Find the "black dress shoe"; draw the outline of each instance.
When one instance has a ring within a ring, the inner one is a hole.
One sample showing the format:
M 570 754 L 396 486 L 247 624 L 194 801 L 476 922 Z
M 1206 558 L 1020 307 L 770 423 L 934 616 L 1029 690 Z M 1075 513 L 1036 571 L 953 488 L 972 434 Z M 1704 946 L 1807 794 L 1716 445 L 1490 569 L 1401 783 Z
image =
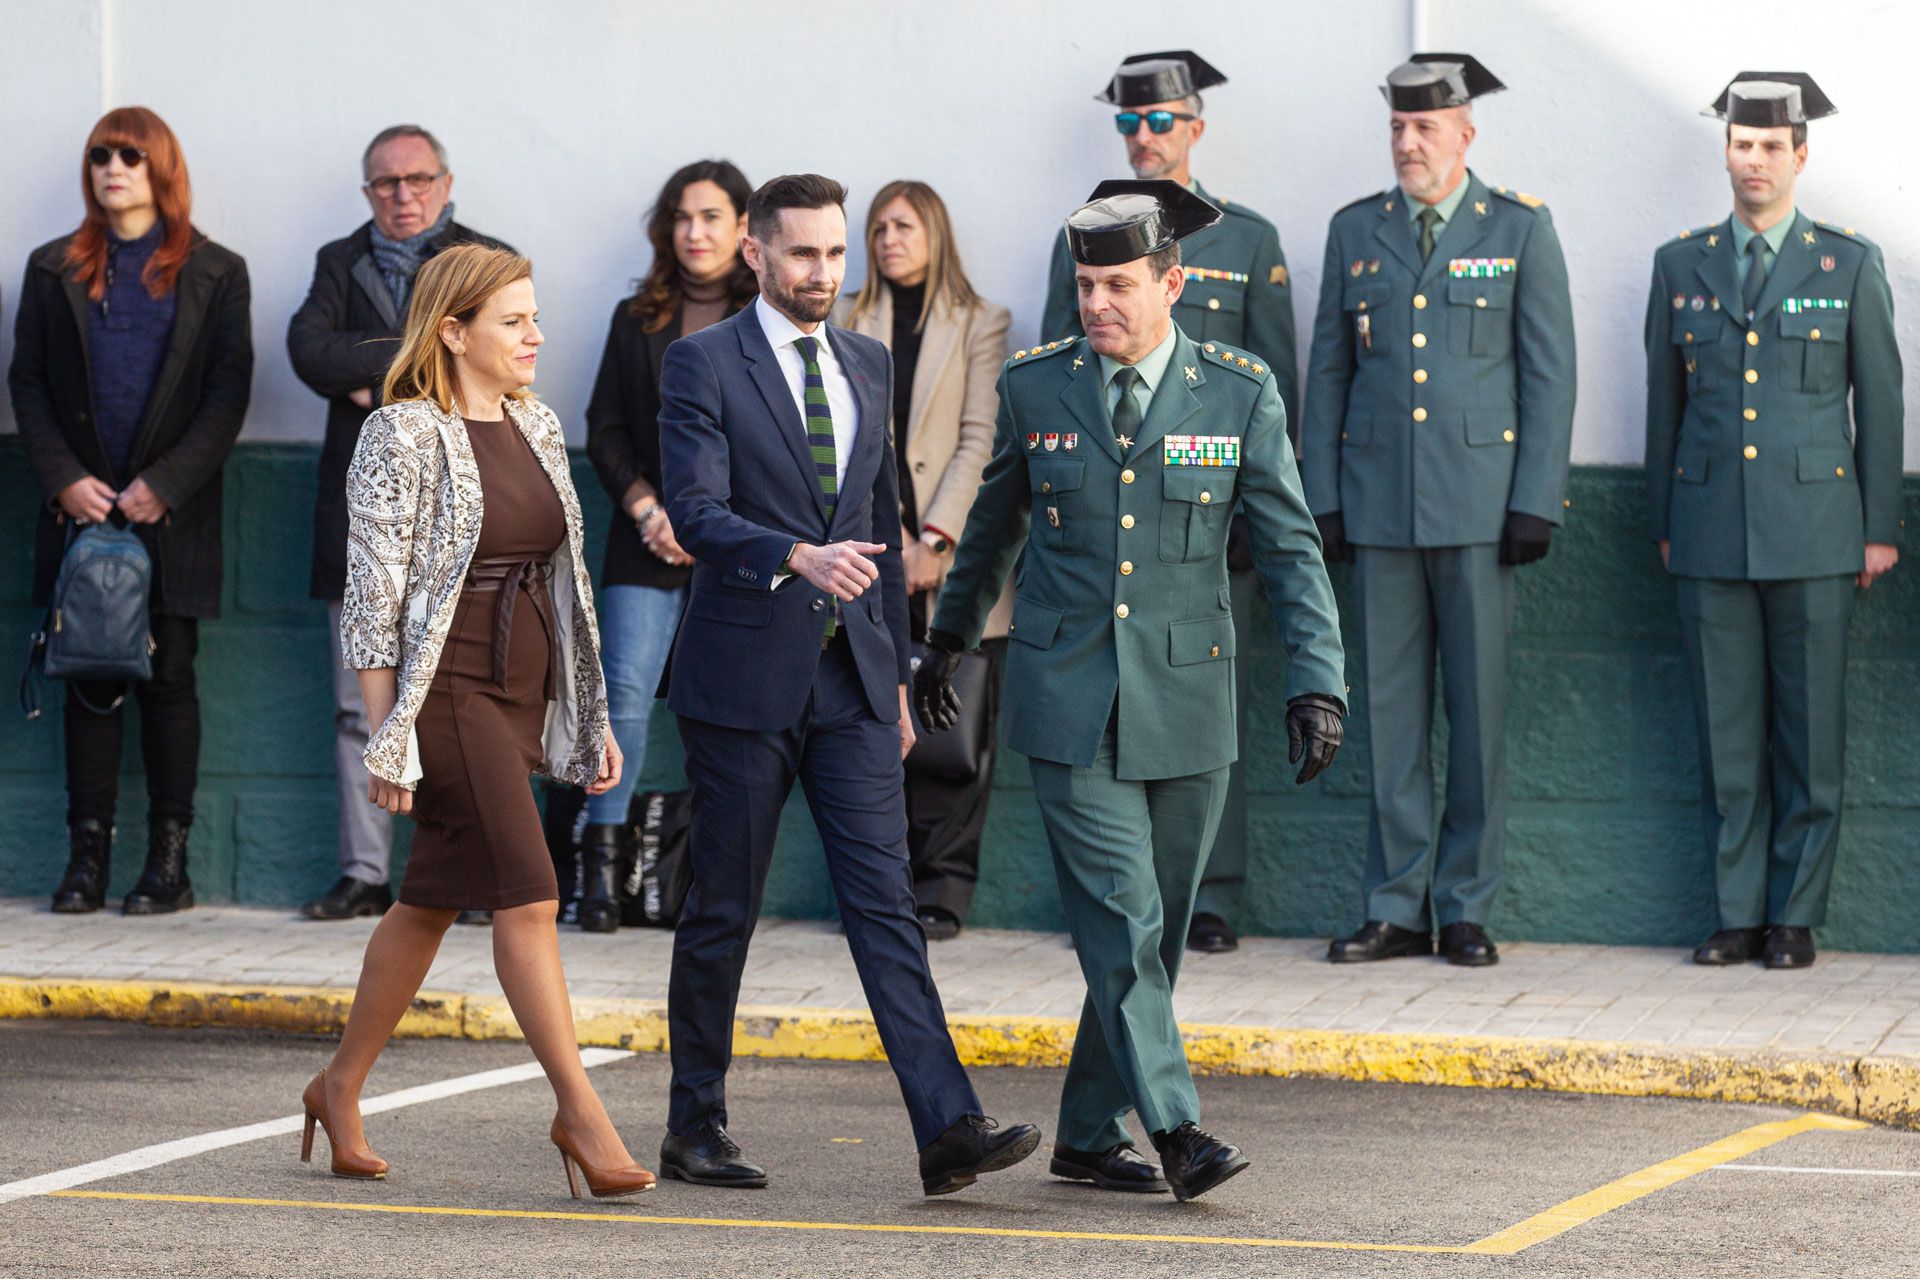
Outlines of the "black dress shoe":
M 1476 967 L 1491 966 L 1499 962 L 1498 950 L 1481 925 L 1465 922 L 1451 924 L 1443 925 L 1440 931 L 1439 948 L 1448 963 L 1460 966 Z
M 660 1151 L 660 1175 L 694 1184 L 730 1188 L 765 1188 L 768 1175 L 763 1167 L 745 1158 L 740 1148 L 719 1124 L 707 1122 L 686 1135 L 668 1134 L 662 1143 Z
M 1237 935 L 1232 927 L 1221 917 L 1210 913 L 1200 912 L 1192 916 L 1186 942 L 1187 948 L 1198 953 L 1225 953 L 1235 951 L 1238 945 Z
M 1412 930 L 1382 921 L 1369 920 L 1352 936 L 1331 941 L 1327 958 L 1334 963 L 1367 962 L 1405 956 L 1424 956 L 1433 954 L 1433 940 L 1430 933 Z
M 89 913 L 100 910 L 104 906 L 113 834 L 112 827 L 93 819 L 85 819 L 70 826 L 70 860 L 61 882 L 53 894 L 51 908 L 54 913 Z
M 1763 957 L 1767 969 L 1797 969 L 1811 966 L 1815 959 L 1815 949 L 1809 928 L 1782 925 L 1770 927 L 1766 932 Z
M 1002 1130 L 995 1120 L 972 1114 L 961 1119 L 919 1152 L 919 1167 L 926 1196 L 947 1195 L 974 1183 L 979 1175 L 1004 1169 L 1026 1159 L 1037 1147 L 1041 1136 L 1037 1127 L 1029 1124 L 1017 1124 Z
M 1162 1158 L 1165 1178 L 1177 1200 L 1184 1202 L 1202 1195 L 1248 1167 L 1249 1161 L 1236 1146 L 1217 1140 L 1191 1122 L 1185 1122 L 1172 1131 L 1153 1134 L 1153 1141 Z
M 301 905 L 300 912 L 304 917 L 314 920 L 333 921 L 365 916 L 383 915 L 392 905 L 392 895 L 388 884 L 377 884 L 342 876 L 326 895 Z
M 590 824 L 585 827 L 581 842 L 581 895 L 578 905 L 577 920 L 582 932 L 611 933 L 618 930 L 620 919 L 620 901 L 616 882 L 621 852 L 621 827 L 613 824 Z
M 1052 1175 L 1069 1180 L 1090 1182 L 1100 1189 L 1136 1193 L 1165 1193 L 1169 1187 L 1158 1166 L 1140 1156 L 1131 1143 L 1120 1143 L 1103 1152 L 1081 1151 L 1058 1142 L 1053 1149 L 1050 1171 Z
M 151 822 L 148 854 L 143 873 L 122 904 L 125 915 L 151 915 L 173 913 L 190 908 L 196 903 L 186 867 L 189 827 L 187 823 L 165 818 Z
M 1720 929 L 1694 950 L 1693 959 L 1697 965 L 1724 966 L 1748 962 L 1759 955 L 1766 931 L 1759 928 Z
M 952 940 L 959 935 L 961 928 L 959 920 L 947 911 L 936 907 L 921 907 L 916 914 L 928 941 Z

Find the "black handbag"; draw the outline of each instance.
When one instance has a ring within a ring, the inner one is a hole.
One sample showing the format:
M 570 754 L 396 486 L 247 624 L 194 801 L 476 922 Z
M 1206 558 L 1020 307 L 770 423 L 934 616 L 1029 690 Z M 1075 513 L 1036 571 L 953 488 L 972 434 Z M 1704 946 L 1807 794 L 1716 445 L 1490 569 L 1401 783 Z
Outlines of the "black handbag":
M 20 679 L 19 703 L 28 720 L 40 715 L 39 676 L 72 681 L 145 681 L 151 678 L 154 647 L 149 608 L 153 563 L 144 545 L 131 529 L 96 523 L 77 530 L 72 526 L 45 619 L 30 639 L 27 662 Z M 68 690 L 90 712 L 106 715 L 125 701 L 124 691 L 105 707 L 92 706 L 75 686 Z
M 958 721 L 950 730 L 930 731 L 920 721 L 916 707 L 913 712 L 916 741 L 905 762 L 906 770 L 922 776 L 957 782 L 972 781 L 978 776 L 981 751 L 987 730 L 987 703 L 991 666 L 987 656 L 975 652 L 963 654 L 951 681 L 961 704 Z M 929 651 L 925 643 L 915 643 L 912 665 L 916 671 Z

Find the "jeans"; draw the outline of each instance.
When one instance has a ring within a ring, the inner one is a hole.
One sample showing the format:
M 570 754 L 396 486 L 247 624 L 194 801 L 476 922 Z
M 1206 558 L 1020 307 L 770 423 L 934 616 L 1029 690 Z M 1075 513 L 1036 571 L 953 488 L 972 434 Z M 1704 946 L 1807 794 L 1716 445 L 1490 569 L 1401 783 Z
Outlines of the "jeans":
M 656 694 L 685 601 L 685 587 L 666 589 L 634 585 L 604 587 L 599 597 L 602 634 L 602 658 L 612 732 L 625 757 L 620 783 L 609 792 L 589 798 L 587 812 L 589 824 L 610 825 L 624 823 L 637 779 L 644 768 L 650 718 Z
M 124 693 L 138 700 L 140 708 L 140 737 L 149 801 L 149 821 L 169 820 L 191 824 L 200 744 L 200 714 L 194 668 L 197 645 L 197 619 L 157 615 L 150 619 L 155 645 L 151 679 L 142 683 L 80 682 L 68 688 L 63 712 L 70 825 L 89 819 L 113 826 L 123 739 L 124 704 L 99 715 L 82 706 L 77 690 L 94 706 L 107 707 Z
M 341 602 L 328 604 L 329 651 L 331 656 L 334 711 L 336 784 L 339 807 L 339 862 L 341 876 L 381 886 L 389 882 L 392 839 L 392 816 L 368 800 L 369 774 L 363 759 L 370 731 L 356 670 L 346 667 L 340 641 Z

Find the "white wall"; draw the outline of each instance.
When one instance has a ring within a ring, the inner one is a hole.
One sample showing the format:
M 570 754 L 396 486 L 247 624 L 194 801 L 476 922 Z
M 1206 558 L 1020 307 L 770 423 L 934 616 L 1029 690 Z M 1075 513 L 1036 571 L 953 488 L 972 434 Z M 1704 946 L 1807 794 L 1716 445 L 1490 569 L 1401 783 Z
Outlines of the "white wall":
M 1807 5 L 1775 0 L 1696 10 L 1654 0 L 1347 0 L 1343 4 L 1234 0 L 1178 9 L 1145 0 L 980 0 L 959 4 L 752 0 L 700 5 L 583 0 L 543 7 L 504 0 L 337 0 L 302 6 L 223 0 L 0 0 L 8 67 L 0 79 L 0 273 L 6 313 L 0 360 L 11 355 L 12 306 L 26 252 L 78 222 L 78 147 L 102 109 L 135 102 L 156 108 L 183 138 L 195 183 L 197 224 L 247 258 L 253 277 L 257 371 L 247 439 L 316 439 L 324 408 L 292 375 L 284 354 L 285 323 L 304 295 L 315 249 L 365 219 L 357 162 L 367 136 L 400 119 L 426 123 L 450 146 L 459 216 L 533 256 L 548 338 L 539 386 L 576 438 L 610 309 L 647 265 L 640 219 L 667 172 L 700 155 L 729 156 L 757 181 L 782 171 L 821 170 L 850 184 L 856 226 L 874 189 L 891 177 L 923 177 L 947 196 L 975 284 L 1015 310 L 1015 344 L 1035 340 L 1053 229 L 1097 179 L 1125 172 L 1108 109 L 1090 100 L 1124 52 L 1192 46 L 1233 78 L 1208 96 L 1209 129 L 1194 170 L 1211 189 L 1274 218 L 1294 268 L 1302 344 L 1308 339 L 1328 216 L 1391 181 L 1378 83 L 1424 21 L 1428 48 L 1472 50 L 1513 88 L 1480 104 L 1473 164 L 1488 180 L 1541 194 L 1554 212 L 1572 269 L 1581 358 L 1576 461 L 1634 463 L 1641 457 L 1641 322 L 1652 249 L 1679 230 L 1723 217 L 1729 202 L 1716 123 L 1695 113 L 1741 65 L 1805 67 L 1819 77 L 1844 114 L 1816 125 L 1801 206 L 1858 228 L 1886 248 L 1910 366 L 1920 366 L 1920 228 L 1911 217 L 1907 56 L 1920 21 L 1897 0 Z

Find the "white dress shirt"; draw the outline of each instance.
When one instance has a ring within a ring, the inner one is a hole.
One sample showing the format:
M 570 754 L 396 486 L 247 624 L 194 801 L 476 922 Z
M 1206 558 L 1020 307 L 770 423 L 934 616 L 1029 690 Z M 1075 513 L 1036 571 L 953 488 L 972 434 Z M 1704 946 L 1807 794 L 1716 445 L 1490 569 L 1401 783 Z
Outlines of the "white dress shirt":
M 795 343 L 802 337 L 811 336 L 817 339 L 816 356 L 825 386 L 833 425 L 836 459 L 836 490 L 843 484 L 859 424 L 857 402 L 851 382 L 841 367 L 827 338 L 825 324 L 817 326 L 813 334 L 805 334 L 787 317 L 775 309 L 762 296 L 755 301 L 756 316 L 778 360 L 800 418 L 803 442 L 806 422 L 805 387 L 805 359 Z

